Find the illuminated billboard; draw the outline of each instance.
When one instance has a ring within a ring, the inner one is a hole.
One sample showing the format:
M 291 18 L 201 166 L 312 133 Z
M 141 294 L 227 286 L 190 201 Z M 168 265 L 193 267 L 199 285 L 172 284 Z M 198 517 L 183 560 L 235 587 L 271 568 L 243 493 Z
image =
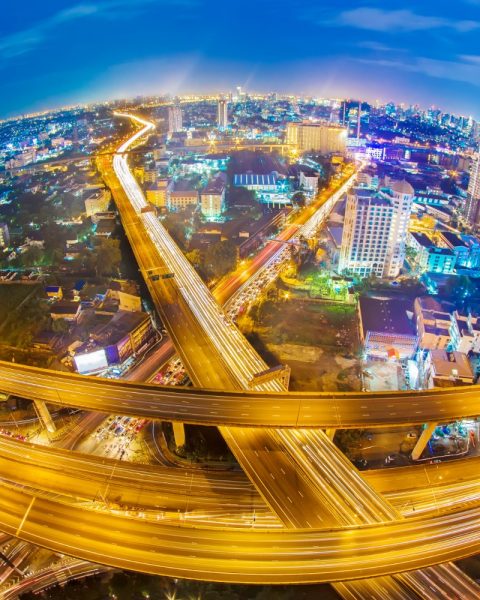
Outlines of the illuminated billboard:
M 77 371 L 82 374 L 97 371 L 106 368 L 108 365 L 105 351 L 106 350 L 103 349 L 92 352 L 75 356 L 74 359 Z

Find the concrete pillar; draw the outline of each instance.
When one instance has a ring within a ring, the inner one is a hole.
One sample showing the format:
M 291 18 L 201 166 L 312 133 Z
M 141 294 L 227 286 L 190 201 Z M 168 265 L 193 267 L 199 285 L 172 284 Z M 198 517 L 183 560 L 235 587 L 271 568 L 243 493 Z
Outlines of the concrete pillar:
M 177 448 L 184 446 L 186 441 L 185 436 L 185 431 L 184 424 L 180 422 L 172 422 L 175 443 Z
M 40 400 L 34 400 L 34 405 L 36 409 L 38 415 L 41 422 L 48 432 L 53 433 L 56 431 L 56 426 L 44 401 Z
M 423 452 L 423 451 L 431 438 L 438 424 L 434 422 L 432 423 L 427 423 L 425 427 L 417 441 L 411 455 L 412 460 L 418 460 Z
M 324 430 L 329 439 L 333 442 L 334 437 L 336 432 L 336 428 L 328 428 Z

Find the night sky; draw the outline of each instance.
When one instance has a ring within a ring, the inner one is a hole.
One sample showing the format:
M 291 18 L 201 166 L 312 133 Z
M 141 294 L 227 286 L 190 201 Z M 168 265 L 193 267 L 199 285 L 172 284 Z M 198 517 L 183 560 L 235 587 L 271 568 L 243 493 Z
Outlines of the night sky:
M 371 1 L 243 0 L 95 0 L 82 2 L 65 0 L 25 0 L 3 3 L 0 24 L 0 117 L 83 101 L 100 100 L 149 93 L 227 91 L 240 84 L 250 91 L 294 92 L 337 97 L 346 96 L 430 105 L 480 118 L 480 0 Z

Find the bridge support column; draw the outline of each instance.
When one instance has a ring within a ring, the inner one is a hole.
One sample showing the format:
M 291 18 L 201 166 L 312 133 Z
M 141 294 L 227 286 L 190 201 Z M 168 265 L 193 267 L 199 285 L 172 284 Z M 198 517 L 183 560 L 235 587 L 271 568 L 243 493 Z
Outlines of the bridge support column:
M 185 430 L 184 423 L 178 422 L 172 422 L 174 436 L 174 440 L 177 448 L 181 447 L 185 445 L 186 438 L 185 437 Z
M 333 442 L 334 437 L 336 432 L 336 428 L 328 428 L 324 430 L 329 439 Z
M 433 434 L 438 424 L 434 422 L 432 423 L 427 423 L 425 428 L 422 432 L 416 443 L 411 455 L 412 460 L 418 460 Z
M 37 413 L 41 422 L 48 432 L 53 433 L 56 431 L 56 426 L 44 401 L 40 400 L 34 400 L 34 405 Z

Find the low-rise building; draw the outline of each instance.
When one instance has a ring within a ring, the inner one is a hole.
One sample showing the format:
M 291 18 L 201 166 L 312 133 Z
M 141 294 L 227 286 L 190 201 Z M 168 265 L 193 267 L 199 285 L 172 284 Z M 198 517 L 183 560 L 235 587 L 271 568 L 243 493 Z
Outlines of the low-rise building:
M 111 197 L 110 191 L 106 189 L 98 189 L 92 194 L 86 198 L 84 202 L 85 206 L 86 216 L 90 217 L 95 214 L 101 212 L 106 212 L 110 203 Z
M 415 320 L 420 349 L 442 349 L 461 352 L 465 354 L 480 353 L 480 319 L 470 313 L 466 314 L 455 309 L 454 305 L 446 302 L 441 302 L 430 296 L 416 298 L 414 304 Z
M 480 242 L 475 236 L 464 234 L 456 234 L 450 231 L 441 231 L 438 236 L 438 240 L 439 246 L 452 250 L 456 257 L 456 268 L 461 267 L 471 269 L 478 269 L 480 266 Z
M 450 274 L 454 272 L 456 261 L 456 257 L 452 250 L 445 248 L 431 247 L 428 251 L 427 272 L 435 273 Z
M 194 188 L 190 182 L 182 180 L 176 180 L 169 183 L 167 194 L 167 205 L 169 210 L 174 211 L 179 211 L 184 210 L 189 207 L 194 207 L 198 205 L 198 190 Z
M 5 248 L 9 246 L 10 242 L 10 237 L 8 225 L 5 223 L 0 223 L 0 248 Z
M 468 358 L 465 353 L 454 351 L 449 353 L 445 350 L 437 349 L 435 350 L 430 350 L 425 358 L 424 369 L 426 386 L 429 388 L 438 387 L 447 387 L 461 385 L 470 385 L 474 383 L 474 375 Z
M 480 319 L 469 314 L 462 314 L 458 311 L 454 311 L 452 318 L 452 323 L 450 331 L 451 335 L 451 341 L 450 345 L 452 349 L 463 353 L 468 354 L 472 352 L 477 354 L 480 353 Z
M 53 321 L 57 320 L 64 319 L 69 322 L 74 323 L 78 322 L 80 316 L 81 310 L 81 304 L 77 302 L 65 300 L 61 300 L 54 303 L 50 308 L 50 315 Z
M 167 202 L 168 186 L 169 183 L 167 179 L 159 179 L 156 183 L 152 184 L 146 188 L 146 197 L 147 201 L 157 207 L 162 208 L 167 206 Z
M 63 298 L 63 291 L 61 286 L 55 285 L 49 285 L 51 286 L 46 286 L 45 290 L 48 298 L 58 300 L 62 300 Z
M 94 341 L 98 348 L 104 348 L 106 353 L 108 364 L 115 364 L 122 363 L 134 353 L 138 351 L 152 338 L 154 331 L 149 315 L 143 312 L 118 311 L 105 325 L 101 325 L 95 328 L 91 333 L 91 340 Z
M 410 301 L 397 298 L 383 297 L 369 297 L 363 296 L 359 298 L 358 310 L 360 325 L 360 334 L 366 356 L 374 359 L 406 361 L 413 356 L 416 350 L 418 341 L 413 321 L 413 307 Z
M 407 240 L 408 246 L 415 252 L 414 265 L 419 273 L 436 273 L 449 274 L 453 273 L 456 265 L 457 255 L 449 248 L 436 246 L 431 238 L 423 232 L 410 231 Z
M 299 184 L 302 189 L 309 194 L 314 195 L 317 193 L 318 189 L 319 177 L 319 173 L 311 169 L 305 168 L 300 169 Z
M 116 221 L 108 218 L 106 219 L 101 219 L 96 223 L 95 230 L 95 236 L 102 237 L 110 237 L 116 228 Z
M 105 212 L 99 212 L 93 215 L 92 215 L 91 219 L 93 224 L 97 224 L 100 220 L 110 219 L 111 220 L 115 220 L 116 218 L 116 213 L 113 211 L 109 211 Z
M 144 183 L 149 183 L 153 184 L 157 181 L 158 175 L 157 171 L 154 169 L 146 169 L 145 171 L 144 169 L 143 177 Z
M 220 217 L 225 207 L 226 177 L 224 173 L 220 171 L 214 178 L 210 179 L 205 188 L 200 193 L 200 204 L 202 214 L 208 219 L 214 219 Z
M 250 190 L 261 193 L 273 193 L 276 191 L 277 187 L 278 174 L 274 172 L 267 174 L 256 174 L 252 173 L 236 174 L 234 175 L 233 182 L 234 186 L 239 187 L 244 187 Z
M 444 305 L 434 298 L 429 296 L 415 298 L 414 307 L 416 329 L 418 337 L 419 347 L 423 349 L 445 349 L 449 346 L 451 339 L 451 317 L 452 305 Z

